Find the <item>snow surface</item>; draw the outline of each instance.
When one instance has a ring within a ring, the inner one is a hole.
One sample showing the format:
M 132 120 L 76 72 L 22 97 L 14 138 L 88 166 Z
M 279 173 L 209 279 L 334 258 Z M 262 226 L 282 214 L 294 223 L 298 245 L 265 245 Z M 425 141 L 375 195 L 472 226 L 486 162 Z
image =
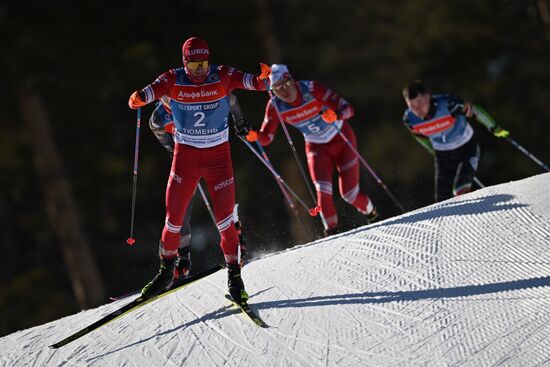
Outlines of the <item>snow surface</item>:
M 47 347 L 129 301 L 122 300 L 0 338 L 0 365 L 11 366 L 310 366 L 550 366 L 550 172 L 519 181 L 491 187 L 345 233 L 258 259 L 242 270 L 252 306 L 271 327 L 264 329 L 258 328 L 231 307 L 225 299 L 226 275 L 224 270 L 127 315 L 57 350 Z

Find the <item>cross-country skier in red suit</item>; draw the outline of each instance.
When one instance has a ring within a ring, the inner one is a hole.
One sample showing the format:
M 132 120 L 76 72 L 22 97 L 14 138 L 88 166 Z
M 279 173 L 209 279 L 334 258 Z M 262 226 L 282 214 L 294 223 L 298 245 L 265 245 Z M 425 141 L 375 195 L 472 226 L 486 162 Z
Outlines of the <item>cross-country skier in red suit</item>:
M 356 136 L 347 121 L 354 116 L 354 109 L 345 99 L 319 82 L 306 80 L 295 81 L 284 64 L 274 64 L 271 68 L 271 88 L 276 98 L 268 100 L 264 120 L 259 135 L 259 142 L 264 146 L 270 144 L 282 119 L 286 123 L 299 129 L 302 133 L 306 142 L 305 146 L 309 170 L 317 192 L 317 200 L 328 225 L 325 231 L 326 235 L 337 233 L 338 229 L 337 213 L 332 198 L 333 192 L 332 181 L 333 169 L 335 165 L 339 173 L 339 184 L 340 192 L 345 201 L 356 207 L 358 211 L 366 215 L 369 222 L 376 219 L 377 213 L 373 204 L 365 193 L 360 192 L 359 183 L 359 168 L 357 156 L 338 133 L 338 128 L 356 147 Z
M 156 103 L 156 107 L 149 119 L 149 127 L 159 142 L 169 153 L 172 160 L 175 144 L 173 136 L 175 131 L 175 127 L 168 97 L 164 97 Z M 175 279 L 188 277 L 191 271 L 191 253 L 190 249 L 191 239 L 191 221 L 193 206 L 193 199 L 191 199 L 188 205 L 187 209 L 180 232 L 180 241 L 178 251 L 177 259 L 175 263 Z M 235 94 L 230 94 L 230 111 L 232 118 L 235 131 L 239 132 L 243 128 L 247 127 L 240 105 Z M 238 217 L 238 204 L 236 204 L 234 211 L 235 226 L 239 235 L 241 268 L 248 260 L 248 255 L 246 245 L 241 234 L 242 224 Z
M 173 282 L 174 263 L 177 257 L 177 252 L 184 215 L 200 178 L 204 178 L 212 199 L 214 212 L 221 237 L 221 246 L 228 269 L 228 282 L 229 292 L 237 303 L 246 302 L 248 296 L 244 288 L 239 263 L 239 237 L 233 222 L 233 210 L 235 202 L 235 193 L 233 171 L 228 136 L 229 96 L 234 89 L 243 89 L 265 91 L 266 87 L 263 81 L 270 75 L 270 68 L 262 64 L 262 71 L 258 76 L 248 73 L 244 73 L 232 67 L 210 64 L 210 48 L 202 38 L 192 37 L 185 41 L 182 47 L 184 67 L 172 69 L 159 76 L 154 82 L 130 96 L 129 105 L 132 109 L 136 109 L 163 97 L 168 97 L 175 124 L 174 140 L 175 146 L 172 164 L 166 191 L 166 216 L 159 247 L 161 261 L 159 273 L 142 289 L 143 297 L 151 297 L 170 287 Z M 246 126 L 236 132 L 242 136 L 248 136 L 250 129 Z

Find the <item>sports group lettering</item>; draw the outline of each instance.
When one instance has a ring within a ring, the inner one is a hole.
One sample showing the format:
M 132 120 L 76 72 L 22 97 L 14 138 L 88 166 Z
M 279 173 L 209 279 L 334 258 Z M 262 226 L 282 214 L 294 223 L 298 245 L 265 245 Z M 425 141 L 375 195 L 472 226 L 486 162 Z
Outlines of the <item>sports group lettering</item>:
M 196 105 L 182 104 L 178 104 L 178 108 L 181 110 L 190 111 L 204 111 L 216 109 L 219 105 L 219 104 L 218 100 L 217 102 L 205 104 Z

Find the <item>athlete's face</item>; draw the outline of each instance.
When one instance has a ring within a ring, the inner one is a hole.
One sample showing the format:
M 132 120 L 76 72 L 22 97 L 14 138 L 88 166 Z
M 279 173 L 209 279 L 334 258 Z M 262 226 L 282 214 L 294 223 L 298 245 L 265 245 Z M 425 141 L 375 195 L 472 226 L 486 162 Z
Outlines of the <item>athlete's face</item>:
M 414 114 L 421 118 L 424 118 L 429 114 L 431 95 L 428 93 L 424 94 L 420 94 L 413 99 L 406 99 L 407 105 Z
M 187 69 L 187 70 L 192 77 L 197 80 L 201 80 L 205 78 L 207 74 L 208 70 L 208 60 L 201 61 L 197 61 L 185 60 L 185 65 Z
M 297 90 L 295 81 L 290 77 L 288 77 L 283 79 L 272 85 L 272 89 L 274 93 L 277 97 L 285 102 L 291 102 L 295 100 L 297 95 Z

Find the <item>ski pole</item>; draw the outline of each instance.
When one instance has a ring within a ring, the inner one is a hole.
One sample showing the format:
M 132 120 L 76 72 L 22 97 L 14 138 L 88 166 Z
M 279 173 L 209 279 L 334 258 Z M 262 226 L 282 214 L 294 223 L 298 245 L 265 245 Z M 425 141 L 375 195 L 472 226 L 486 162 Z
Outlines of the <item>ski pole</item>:
M 296 199 L 306 210 L 310 211 L 310 209 L 303 201 L 282 178 L 275 170 L 260 154 L 246 139 L 239 136 L 239 137 L 256 156 L 270 171 L 279 183 L 280 183 L 284 186 L 289 193 L 293 195 Z
M 217 229 L 217 223 L 211 206 L 203 188 L 201 183 L 199 182 L 197 186 L 205 205 L 208 211 L 213 222 Z
M 309 182 L 304 169 L 300 160 L 292 139 L 289 133 L 284 121 L 278 108 L 275 101 L 275 97 L 271 89 L 267 88 L 268 93 L 275 111 L 283 129 L 285 135 L 290 146 L 302 176 L 313 201 L 317 205 L 313 208 L 309 209 L 310 215 L 315 216 L 319 214 L 325 230 L 329 228 L 327 221 L 324 216 L 318 203 L 315 195 Z
M 522 146 L 514 140 L 509 137 L 504 138 L 508 141 L 523 153 L 540 166 L 546 171 L 550 171 L 550 168 L 540 160 L 528 151 Z
M 304 230 L 305 232 L 306 230 L 307 232 L 306 227 L 299 214 L 296 206 L 290 197 L 289 194 L 285 188 L 279 181 L 276 177 L 277 176 L 274 176 L 275 180 L 277 183 L 281 191 L 286 199 L 288 204 L 292 210 L 296 218 Z M 273 166 L 267 154 L 261 145 L 257 140 L 256 142 L 256 146 L 257 144 L 258 149 L 266 161 L 266 162 L 270 164 L 273 169 Z
M 339 134 L 352 150 L 356 156 L 366 168 L 377 182 L 391 199 L 394 203 L 401 211 L 403 214 L 405 211 L 404 207 L 401 204 L 389 190 L 383 182 L 368 164 L 353 145 L 349 139 L 343 134 L 341 130 L 337 125 L 333 124 Z
M 473 180 L 480 188 L 485 188 L 485 185 L 475 176 L 474 175 Z
M 134 225 L 135 209 L 135 205 L 137 193 L 137 186 L 138 166 L 139 146 L 140 136 L 141 114 L 141 108 L 137 108 L 137 113 L 136 134 L 135 139 L 134 161 L 133 170 L 133 188 L 132 197 L 131 216 L 130 235 L 126 242 L 131 246 L 136 242 L 133 236 Z
M 277 179 L 276 181 L 280 189 L 288 203 L 288 204 L 295 212 L 296 208 L 296 207 L 285 188 L 284 187 Z M 267 155 L 267 154 L 261 145 L 257 140 L 256 143 L 258 149 L 267 163 L 269 163 L 273 168 L 273 166 Z

